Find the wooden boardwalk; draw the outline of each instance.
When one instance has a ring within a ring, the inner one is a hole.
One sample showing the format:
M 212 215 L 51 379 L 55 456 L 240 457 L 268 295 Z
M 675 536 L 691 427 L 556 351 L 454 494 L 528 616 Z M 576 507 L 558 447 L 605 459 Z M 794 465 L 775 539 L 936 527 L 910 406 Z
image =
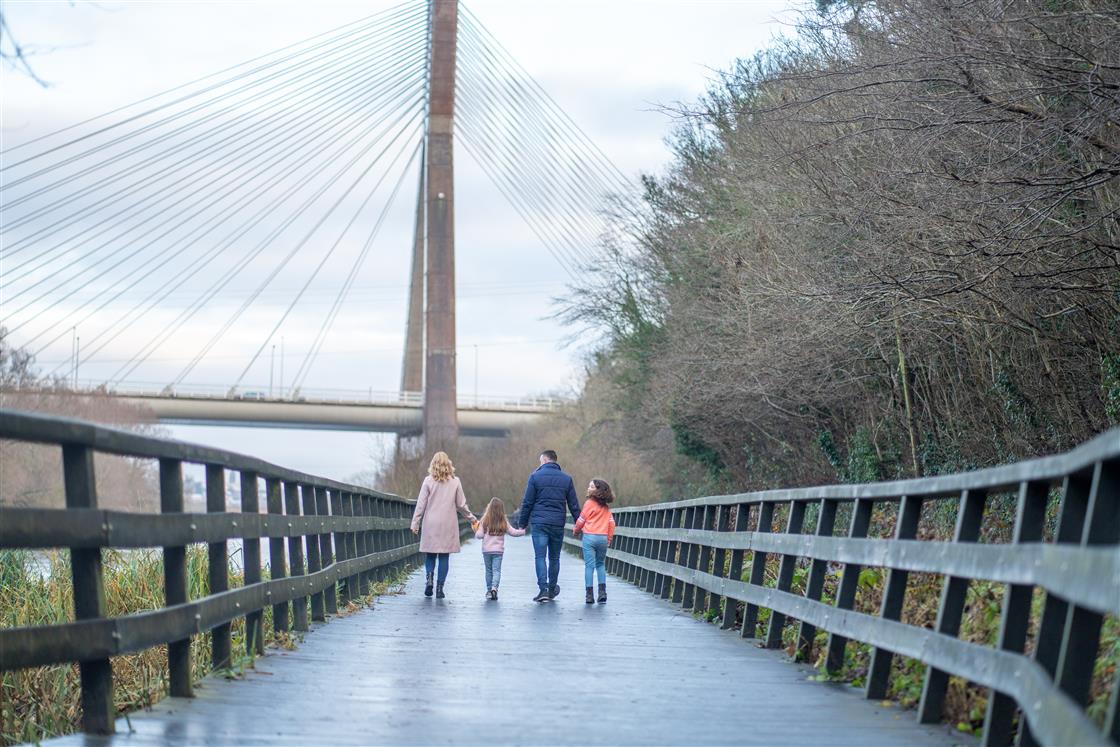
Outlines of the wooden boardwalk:
M 483 569 L 478 543 L 470 543 L 452 562 L 447 601 L 424 598 L 422 572 L 413 573 L 403 595 L 384 598 L 372 609 L 316 627 L 295 651 L 272 651 L 240 680 L 206 679 L 193 700 L 167 699 L 152 709 L 118 721 L 119 734 L 110 738 L 76 735 L 48 742 L 52 745 L 95 745 L 526 744 L 924 745 L 973 744 L 973 740 L 947 728 L 916 725 L 913 713 L 867 701 L 853 687 L 809 681 L 812 671 L 703 622 L 627 584 L 611 580 L 608 605 L 584 605 L 581 560 L 563 555 L 560 599 L 542 606 L 529 601 L 535 592 L 529 539 L 509 539 L 499 602 L 483 600 Z

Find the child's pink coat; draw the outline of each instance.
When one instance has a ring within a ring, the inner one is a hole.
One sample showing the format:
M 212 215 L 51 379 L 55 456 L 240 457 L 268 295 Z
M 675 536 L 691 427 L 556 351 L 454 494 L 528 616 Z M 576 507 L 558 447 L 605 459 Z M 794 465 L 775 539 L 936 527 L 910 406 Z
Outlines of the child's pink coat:
M 483 527 L 480 523 L 475 533 L 476 538 L 482 540 L 482 552 L 485 554 L 503 554 L 504 550 L 505 534 L 497 535 L 493 535 L 485 534 Z M 508 534 L 512 536 L 524 536 L 527 530 L 519 529 L 509 525 Z

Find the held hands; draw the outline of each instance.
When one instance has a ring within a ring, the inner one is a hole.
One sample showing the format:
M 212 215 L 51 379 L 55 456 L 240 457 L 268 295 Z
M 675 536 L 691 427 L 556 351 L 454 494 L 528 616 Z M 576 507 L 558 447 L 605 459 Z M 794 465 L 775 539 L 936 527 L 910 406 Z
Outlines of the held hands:
M 412 528 L 411 530 L 413 534 L 418 536 L 419 534 L 419 529 L 415 528 Z

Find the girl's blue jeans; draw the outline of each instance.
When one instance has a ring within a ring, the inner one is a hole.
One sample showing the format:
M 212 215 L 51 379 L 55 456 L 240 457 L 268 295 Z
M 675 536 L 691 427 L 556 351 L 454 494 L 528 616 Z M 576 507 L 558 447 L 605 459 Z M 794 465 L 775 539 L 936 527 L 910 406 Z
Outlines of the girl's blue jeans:
M 584 533 L 582 543 L 585 571 L 585 587 L 592 587 L 596 572 L 600 584 L 606 584 L 606 573 L 605 562 L 608 546 L 608 535 Z
M 486 586 L 487 590 L 499 588 L 500 583 L 503 554 L 499 553 L 484 553 L 483 556 L 485 567 L 485 572 Z
M 442 585 L 447 578 L 449 567 L 449 553 L 426 553 L 425 558 L 425 566 L 427 574 L 431 574 L 435 571 L 438 558 L 438 571 L 437 582 Z

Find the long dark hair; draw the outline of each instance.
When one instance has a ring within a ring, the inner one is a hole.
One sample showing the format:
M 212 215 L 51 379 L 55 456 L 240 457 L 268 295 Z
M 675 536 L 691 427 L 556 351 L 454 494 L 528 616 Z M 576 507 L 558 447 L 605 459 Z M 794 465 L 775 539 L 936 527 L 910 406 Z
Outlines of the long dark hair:
M 615 496 L 609 484 L 604 480 L 596 478 L 590 481 L 594 489 L 588 489 L 587 498 L 595 501 L 605 507 L 613 501 Z

